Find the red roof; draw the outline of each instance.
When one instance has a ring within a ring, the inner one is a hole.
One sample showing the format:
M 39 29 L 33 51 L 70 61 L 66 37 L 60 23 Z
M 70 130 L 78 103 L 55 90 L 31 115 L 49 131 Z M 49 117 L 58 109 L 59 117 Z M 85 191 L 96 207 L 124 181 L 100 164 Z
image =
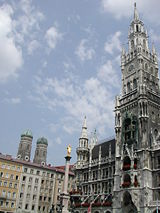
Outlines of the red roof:
M 41 164 L 34 163 L 30 161 L 26 161 L 20 160 L 15 158 L 10 155 L 3 155 L 1 152 L 0 154 L 0 159 L 5 160 L 6 160 L 17 163 L 23 165 L 30 166 L 42 169 L 44 169 L 57 172 L 64 173 L 65 173 L 65 166 L 59 167 L 55 167 L 50 164 L 42 166 Z M 74 176 L 74 173 L 70 170 L 69 174 L 73 176 Z M 73 165 L 70 165 L 70 169 L 71 167 Z

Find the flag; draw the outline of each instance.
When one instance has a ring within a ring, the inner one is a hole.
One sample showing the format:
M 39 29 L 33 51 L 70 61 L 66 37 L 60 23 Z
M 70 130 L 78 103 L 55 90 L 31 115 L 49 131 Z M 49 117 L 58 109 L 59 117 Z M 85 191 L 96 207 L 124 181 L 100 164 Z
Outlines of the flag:
M 87 213 L 91 213 L 91 203 L 90 206 L 89 205 Z

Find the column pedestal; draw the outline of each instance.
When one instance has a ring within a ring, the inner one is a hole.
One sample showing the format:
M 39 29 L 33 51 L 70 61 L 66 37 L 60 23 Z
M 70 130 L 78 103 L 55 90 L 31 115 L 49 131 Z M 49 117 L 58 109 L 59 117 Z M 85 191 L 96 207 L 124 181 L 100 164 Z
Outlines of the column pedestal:
M 65 159 L 66 159 L 65 174 L 64 180 L 63 191 L 61 195 L 62 203 L 62 213 L 69 213 L 68 208 L 68 202 L 70 198 L 70 196 L 67 191 L 68 187 L 68 179 L 69 171 L 70 161 L 71 157 L 70 156 L 66 156 Z

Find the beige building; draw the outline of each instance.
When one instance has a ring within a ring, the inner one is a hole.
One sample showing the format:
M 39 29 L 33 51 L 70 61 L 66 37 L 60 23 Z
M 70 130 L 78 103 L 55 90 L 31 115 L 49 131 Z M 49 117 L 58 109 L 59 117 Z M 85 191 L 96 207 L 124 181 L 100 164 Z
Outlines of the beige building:
M 0 212 L 9 212 L 7 213 L 15 212 L 17 205 L 16 201 L 17 201 L 18 198 L 19 188 L 21 178 L 22 170 L 22 166 L 19 162 L 15 160 L 9 155 L 4 156 L 4 155 L 1 154 L 0 157 Z
M 52 207 L 53 204 L 56 209 L 56 205 L 59 204 L 60 194 L 62 191 L 64 179 L 65 167 L 66 166 L 54 167 L 46 163 L 48 142 L 46 138 L 42 137 L 37 140 L 37 144 L 33 163 L 30 159 L 32 142 L 33 137 L 31 131 L 27 130 L 21 136 L 20 142 L 16 159 L 8 155 L 4 155 L 0 154 L 0 213 L 14 212 L 29 213 L 48 213 Z M 72 181 L 74 178 L 74 174 L 70 171 L 69 176 L 68 193 L 70 190 L 72 185 Z

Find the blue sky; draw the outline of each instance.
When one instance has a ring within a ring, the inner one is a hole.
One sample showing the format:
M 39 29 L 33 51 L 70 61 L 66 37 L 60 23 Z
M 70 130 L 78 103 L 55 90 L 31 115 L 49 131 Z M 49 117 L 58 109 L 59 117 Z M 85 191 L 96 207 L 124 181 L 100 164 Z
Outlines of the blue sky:
M 0 106 L 1 152 L 10 154 L 16 156 L 21 134 L 25 129 L 31 129 L 33 133 L 33 137 L 32 157 L 34 153 L 37 139 L 42 136 L 46 137 L 49 143 L 48 150 L 48 163 L 55 165 L 64 164 L 64 159 L 67 145 L 71 143 L 72 149 L 72 163 L 76 162 L 76 149 L 81 132 L 81 128 L 85 114 L 87 118 L 88 132 L 89 138 L 96 127 L 97 130 L 98 140 L 100 140 L 114 135 L 114 104 L 115 96 L 120 93 L 121 85 L 120 54 L 123 45 L 127 50 L 127 44 L 128 28 L 133 16 L 134 1 L 130 0 L 67 0 L 50 0 L 46 1 L 42 0 L 0 0 Z M 137 6 L 140 16 L 148 30 L 150 45 L 154 42 L 158 53 L 160 42 L 160 15 L 159 11 L 160 5 L 160 0 L 137 0 Z

